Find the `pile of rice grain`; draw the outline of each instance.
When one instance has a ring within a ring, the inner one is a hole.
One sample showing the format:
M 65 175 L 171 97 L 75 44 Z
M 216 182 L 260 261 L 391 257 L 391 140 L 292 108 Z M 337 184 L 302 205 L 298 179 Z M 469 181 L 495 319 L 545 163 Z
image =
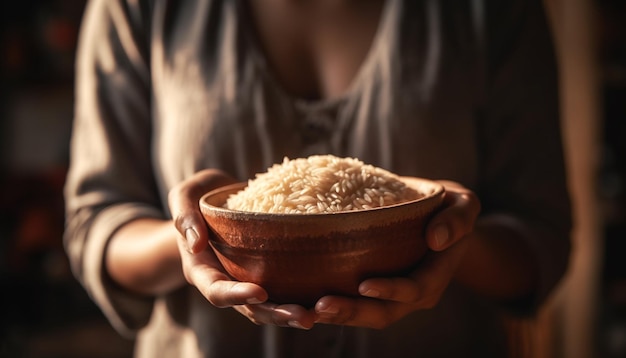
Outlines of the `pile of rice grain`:
M 249 181 L 246 188 L 230 196 L 225 205 L 228 209 L 253 212 L 272 213 L 305 214 L 324 213 L 367 209 L 391 205 L 419 198 L 421 195 L 415 190 L 405 185 L 397 175 L 383 169 L 366 164 L 356 158 L 341 158 L 330 155 L 315 155 L 310 157 L 291 160 L 285 157 L 282 164 L 275 164 L 264 173 L 257 174 L 255 178 Z

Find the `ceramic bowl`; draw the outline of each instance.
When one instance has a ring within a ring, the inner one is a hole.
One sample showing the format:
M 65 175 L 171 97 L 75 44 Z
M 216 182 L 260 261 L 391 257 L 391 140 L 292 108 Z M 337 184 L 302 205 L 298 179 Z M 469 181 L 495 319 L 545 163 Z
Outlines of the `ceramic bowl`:
M 296 303 L 310 308 L 323 295 L 357 296 L 359 283 L 367 278 L 404 275 L 414 268 L 427 251 L 424 233 L 426 224 L 441 204 L 444 192 L 443 185 L 426 179 L 402 177 L 403 181 L 424 195 L 419 199 L 395 205 L 365 210 L 318 214 L 279 214 L 257 213 L 230 210 L 223 207 L 229 196 L 246 187 L 247 183 L 239 183 L 219 188 L 204 195 L 200 201 L 200 209 L 208 225 L 210 234 L 210 245 L 227 272 L 236 280 L 255 283 L 265 288 L 271 301 L 278 303 Z

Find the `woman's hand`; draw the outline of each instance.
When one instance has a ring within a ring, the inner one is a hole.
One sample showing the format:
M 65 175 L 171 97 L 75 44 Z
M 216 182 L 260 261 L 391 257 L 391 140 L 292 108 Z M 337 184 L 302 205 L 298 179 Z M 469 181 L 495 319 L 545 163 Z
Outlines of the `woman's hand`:
M 473 231 L 474 225 L 480 211 L 480 202 L 474 193 L 455 182 L 441 181 L 446 190 L 442 208 L 430 222 L 426 230 L 427 243 L 432 252 L 428 253 L 412 276 L 400 278 L 377 278 L 366 280 L 360 284 L 359 291 L 363 297 L 358 299 L 335 296 L 327 296 L 319 299 L 314 309 L 318 315 L 317 322 L 322 323 L 375 328 L 384 328 L 410 313 L 417 310 L 432 308 L 437 304 L 453 277 L 467 249 L 469 233 Z
M 200 172 L 173 188 L 169 193 L 169 205 L 175 225 L 180 234 L 178 240 L 178 245 L 181 257 L 184 276 L 188 283 L 196 287 L 209 302 L 217 307 L 232 307 L 256 324 L 269 324 L 299 328 L 308 329 L 314 325 L 315 313 L 297 305 L 279 305 L 266 302 L 268 298 L 267 292 L 261 287 L 253 283 L 234 281 L 229 277 L 208 244 L 209 235 L 207 226 L 199 209 L 199 199 L 205 193 L 216 188 L 235 182 L 233 178 L 218 170 L 205 170 Z

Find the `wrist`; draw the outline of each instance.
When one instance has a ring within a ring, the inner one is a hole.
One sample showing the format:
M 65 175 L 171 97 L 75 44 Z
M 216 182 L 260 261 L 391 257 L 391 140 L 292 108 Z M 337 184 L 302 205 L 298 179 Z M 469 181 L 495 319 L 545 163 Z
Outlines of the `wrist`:
M 177 244 L 177 237 L 178 233 L 171 221 L 143 218 L 128 223 L 118 230 L 109 243 L 105 259 L 105 264 L 107 271 L 112 279 L 121 286 L 133 292 L 149 295 L 159 295 L 170 291 L 182 286 L 185 282 L 182 272 L 180 255 Z

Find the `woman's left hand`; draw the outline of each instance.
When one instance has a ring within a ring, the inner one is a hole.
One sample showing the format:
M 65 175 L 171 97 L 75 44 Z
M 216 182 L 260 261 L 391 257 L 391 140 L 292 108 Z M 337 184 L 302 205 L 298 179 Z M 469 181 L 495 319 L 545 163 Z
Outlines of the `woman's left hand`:
M 432 251 L 427 254 L 413 273 L 409 277 L 389 278 L 374 278 L 363 281 L 358 288 L 362 298 L 352 298 L 336 296 L 325 296 L 316 303 L 317 322 L 321 323 L 376 328 L 385 328 L 413 311 L 432 308 L 436 306 L 453 277 L 467 249 L 469 234 L 473 231 L 474 225 L 480 211 L 480 201 L 474 193 L 456 182 L 440 181 L 445 188 L 443 207 L 431 220 L 426 229 L 427 244 Z

